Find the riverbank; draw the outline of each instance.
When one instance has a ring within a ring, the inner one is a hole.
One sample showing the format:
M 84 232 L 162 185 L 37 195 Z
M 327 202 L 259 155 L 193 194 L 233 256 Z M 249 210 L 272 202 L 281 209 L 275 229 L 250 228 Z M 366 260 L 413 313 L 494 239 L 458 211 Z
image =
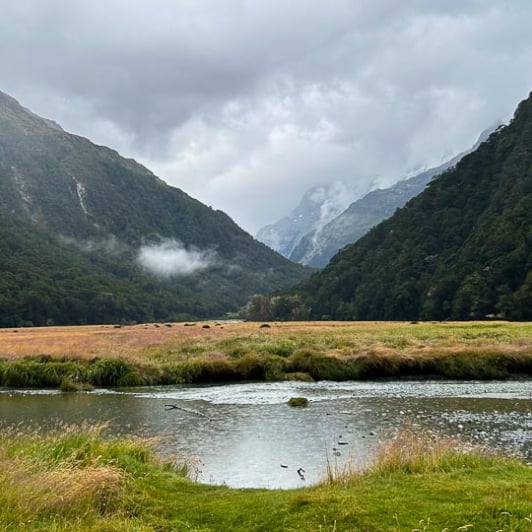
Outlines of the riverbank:
M 0 430 L 0 530 L 102 531 L 211 530 L 281 531 L 292 530 L 355 531 L 470 530 L 501 530 L 528 531 L 532 529 L 532 509 L 529 488 L 532 481 L 532 468 L 515 459 L 501 457 L 468 447 L 453 440 L 433 440 L 408 428 L 383 445 L 373 467 L 364 473 L 328 470 L 321 485 L 294 490 L 236 490 L 221 486 L 200 485 L 187 478 L 187 464 L 162 462 L 154 455 L 149 442 L 133 438 L 108 439 L 104 438 L 105 427 L 86 427 L 59 426 L 48 434 L 24 431 L 19 427 Z
M 173 323 L 118 326 L 56 327 L 0 330 L 0 387 L 61 387 L 66 391 L 91 386 L 120 386 L 288 379 L 319 380 L 359 380 L 385 378 L 500 379 L 532 377 L 532 323 L 484 322 L 407 323 L 403 322 L 346 322 L 236 323 L 206 322 L 202 323 Z

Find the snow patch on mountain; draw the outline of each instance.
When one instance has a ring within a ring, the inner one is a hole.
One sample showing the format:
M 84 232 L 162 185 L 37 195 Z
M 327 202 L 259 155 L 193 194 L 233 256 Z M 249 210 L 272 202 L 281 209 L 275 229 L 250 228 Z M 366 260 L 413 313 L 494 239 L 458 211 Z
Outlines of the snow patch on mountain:
M 302 238 L 311 231 L 319 230 L 346 209 L 348 205 L 368 191 L 366 189 L 362 190 L 357 186 L 349 185 L 341 181 L 335 181 L 328 184 L 313 187 L 306 191 L 297 207 L 288 215 L 275 222 L 260 229 L 256 236 L 257 239 L 288 258 Z

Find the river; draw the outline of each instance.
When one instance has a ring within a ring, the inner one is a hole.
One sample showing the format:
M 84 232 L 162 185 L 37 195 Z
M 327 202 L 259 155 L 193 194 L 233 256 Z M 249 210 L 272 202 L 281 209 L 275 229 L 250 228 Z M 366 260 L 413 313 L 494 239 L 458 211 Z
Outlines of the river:
M 86 393 L 63 394 L 54 390 L 18 390 L 0 389 L 0 421 L 7 424 L 42 425 L 52 424 L 59 420 L 69 423 L 84 421 L 109 423 L 109 431 L 115 434 L 134 434 L 159 437 L 158 451 L 165 455 L 183 456 L 191 460 L 193 476 L 201 482 L 240 487 L 290 488 L 313 484 L 324 478 L 327 460 L 333 467 L 342 468 L 349 462 L 360 468 L 370 462 L 379 440 L 390 436 L 394 429 L 406 423 L 422 429 L 462 438 L 517 453 L 532 461 L 532 380 L 487 382 L 426 381 L 241 383 L 207 386 L 170 386 L 107 390 L 101 389 Z M 289 397 L 303 396 L 309 399 L 308 408 L 292 408 L 286 404 Z

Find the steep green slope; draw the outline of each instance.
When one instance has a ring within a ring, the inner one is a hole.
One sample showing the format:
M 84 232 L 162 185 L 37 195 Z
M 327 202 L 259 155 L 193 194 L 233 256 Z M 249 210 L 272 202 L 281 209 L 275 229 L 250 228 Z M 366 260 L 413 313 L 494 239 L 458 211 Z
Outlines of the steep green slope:
M 227 281 L 212 271 L 200 284 L 199 276 L 188 276 L 188 284 L 175 282 L 171 279 L 160 279 L 146 273 L 135 262 L 135 257 L 125 250 L 118 256 L 83 252 L 57 241 L 41 228 L 37 228 L 22 217 L 12 215 L 0 207 L 0 327 L 17 327 L 26 325 L 103 323 L 181 319 L 197 316 L 219 316 L 235 306 L 235 299 L 228 285 L 224 294 L 221 288 Z M 213 291 L 218 297 L 212 297 Z
M 509 319 L 532 320 L 532 96 L 520 104 L 511 123 L 493 134 L 473 153 L 465 157 L 457 166 L 432 182 L 426 190 L 356 243 L 339 252 L 325 269 L 301 284 L 296 290 L 315 318 L 357 319 L 469 319 L 496 316 Z
M 0 266 L 2 285 L 0 291 L 0 324 L 18 325 L 31 322 L 38 325 L 51 321 L 58 323 L 85 323 L 175 318 L 181 316 L 213 316 L 236 310 L 254 293 L 288 286 L 306 276 L 306 271 L 256 241 L 222 212 L 213 210 L 163 182 L 142 166 L 105 147 L 96 146 L 86 139 L 65 132 L 56 125 L 33 114 L 8 96 L 0 93 Z M 150 255 L 147 261 L 141 260 L 143 250 Z M 39 313 L 31 309 L 37 304 Z

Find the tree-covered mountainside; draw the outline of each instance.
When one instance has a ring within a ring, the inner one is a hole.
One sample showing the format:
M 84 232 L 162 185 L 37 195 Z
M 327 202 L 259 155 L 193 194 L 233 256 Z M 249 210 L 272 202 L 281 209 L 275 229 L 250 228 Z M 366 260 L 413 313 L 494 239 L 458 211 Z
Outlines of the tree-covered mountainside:
M 216 316 L 238 309 L 252 294 L 286 287 L 304 278 L 308 273 L 255 240 L 222 212 L 213 210 L 159 179 L 143 166 L 107 148 L 95 145 L 86 139 L 67 133 L 54 123 L 36 116 L 6 94 L 0 94 L 0 326 L 53 323 L 88 323 Z
M 470 319 L 497 317 L 519 320 L 532 320 L 532 95 L 520 104 L 510 125 L 497 129 L 476 151 L 462 159 L 455 167 L 434 180 L 424 191 L 391 217 L 374 228 L 362 239 L 339 252 L 326 268 L 300 284 L 295 291 L 300 302 L 304 304 L 313 318 L 356 319 Z

